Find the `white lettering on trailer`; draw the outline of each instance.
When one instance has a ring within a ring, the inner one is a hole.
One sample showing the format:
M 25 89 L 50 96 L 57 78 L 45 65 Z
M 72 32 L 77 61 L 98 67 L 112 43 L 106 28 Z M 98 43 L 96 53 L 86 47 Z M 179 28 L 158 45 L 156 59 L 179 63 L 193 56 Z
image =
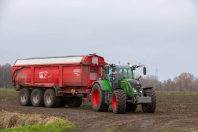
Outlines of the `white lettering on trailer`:
M 47 77 L 49 78 L 53 75 L 51 74 L 51 75 Z
M 76 73 L 76 76 L 80 76 L 79 71 L 80 73 L 80 69 L 74 69 L 73 71 L 75 75 Z
M 39 78 L 41 79 L 45 79 L 48 73 L 48 71 L 41 71 L 43 72 L 39 72 Z

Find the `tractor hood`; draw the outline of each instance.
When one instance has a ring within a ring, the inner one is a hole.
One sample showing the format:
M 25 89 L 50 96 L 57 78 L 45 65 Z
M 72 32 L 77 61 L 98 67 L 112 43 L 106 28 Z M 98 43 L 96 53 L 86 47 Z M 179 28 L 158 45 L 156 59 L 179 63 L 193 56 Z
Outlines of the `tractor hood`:
M 139 92 L 141 88 L 141 84 L 139 80 L 128 80 L 128 81 L 133 88 L 134 88 Z

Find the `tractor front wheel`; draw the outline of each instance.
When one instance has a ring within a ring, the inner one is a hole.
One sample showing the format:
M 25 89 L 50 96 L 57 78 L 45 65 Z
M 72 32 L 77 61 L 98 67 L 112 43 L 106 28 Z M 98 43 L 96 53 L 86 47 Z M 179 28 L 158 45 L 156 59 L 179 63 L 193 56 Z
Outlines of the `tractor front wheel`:
M 121 89 L 115 89 L 113 92 L 113 113 L 118 114 L 124 114 L 126 109 L 126 97 L 125 92 Z
M 144 96 L 148 96 L 152 98 L 151 99 L 152 103 L 144 104 L 142 104 L 142 108 L 143 112 L 148 113 L 154 113 L 156 108 L 156 95 L 154 90 L 152 89 L 145 89 L 144 92 Z
M 105 103 L 105 92 L 101 90 L 103 89 L 100 88 L 100 86 L 97 82 L 96 85 L 95 83 L 92 89 L 91 95 L 91 99 L 92 107 L 93 111 L 97 112 L 101 111 L 99 112 L 104 112 L 108 110 L 109 107 L 110 106 Z

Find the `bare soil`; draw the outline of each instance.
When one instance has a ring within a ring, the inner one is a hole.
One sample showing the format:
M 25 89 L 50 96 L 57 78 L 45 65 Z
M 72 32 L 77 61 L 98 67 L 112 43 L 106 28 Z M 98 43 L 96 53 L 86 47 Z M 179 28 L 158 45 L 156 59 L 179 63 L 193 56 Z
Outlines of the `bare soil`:
M 83 102 L 82 106 L 78 108 L 71 108 L 67 106 L 63 108 L 49 108 L 41 107 L 25 106 L 21 106 L 18 102 L 18 92 L 0 92 L 0 111 L 4 110 L 4 111 L 21 113 L 24 114 L 38 114 L 44 117 L 48 117 L 52 116 L 67 120 L 75 124 L 77 127 L 76 131 L 94 131 L 98 132 L 102 131 L 141 131 L 145 132 L 154 131 L 198 131 L 198 95 L 157 95 L 157 107 L 155 113 L 142 113 L 141 106 L 139 106 L 135 112 L 127 112 L 124 114 L 113 114 L 111 105 L 108 112 L 94 112 L 91 107 L 91 103 Z

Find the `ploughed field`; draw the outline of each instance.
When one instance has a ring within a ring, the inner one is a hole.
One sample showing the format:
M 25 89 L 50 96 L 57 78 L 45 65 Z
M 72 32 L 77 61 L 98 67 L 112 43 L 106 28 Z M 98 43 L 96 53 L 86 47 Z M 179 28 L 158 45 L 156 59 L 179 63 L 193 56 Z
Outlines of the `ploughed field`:
M 26 114 L 38 114 L 42 115 L 46 117 L 54 116 L 62 118 L 74 123 L 77 127 L 75 131 L 106 131 L 110 132 L 117 131 L 146 131 L 144 132 L 151 131 L 198 131 L 198 94 L 188 94 L 190 95 L 182 94 L 157 94 L 157 105 L 156 112 L 147 114 L 148 113 L 142 113 L 141 106 L 139 105 L 135 112 L 127 112 L 124 114 L 113 114 L 111 106 L 107 112 L 94 112 L 91 107 L 91 103 L 83 102 L 82 106 L 78 108 L 71 108 L 67 106 L 63 108 L 49 108 L 43 107 L 21 106 L 18 102 L 18 92 L 0 92 L 0 113 L 2 110 L 10 112 L 14 112 Z

